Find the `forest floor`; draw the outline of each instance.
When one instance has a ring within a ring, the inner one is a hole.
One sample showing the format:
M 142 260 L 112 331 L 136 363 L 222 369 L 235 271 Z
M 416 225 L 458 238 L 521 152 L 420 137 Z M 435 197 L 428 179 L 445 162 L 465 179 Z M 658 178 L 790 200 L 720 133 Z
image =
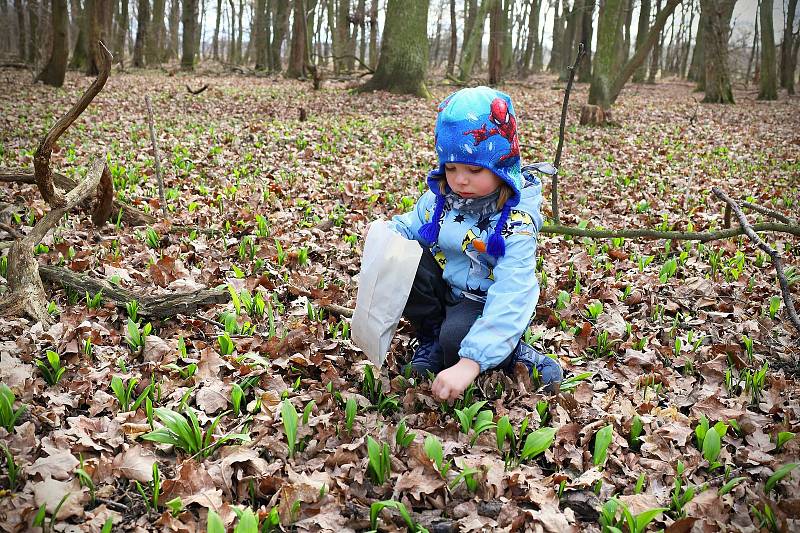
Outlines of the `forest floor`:
M 107 156 L 118 198 L 159 217 L 151 228 L 109 224 L 95 229 L 86 214 L 72 214 L 36 249 L 40 264 L 59 264 L 146 296 L 228 285 L 238 298 L 166 320 L 154 320 L 90 295 L 49 285 L 55 325 L 42 327 L 22 318 L 0 318 L 0 379 L 27 410 L 0 435 L 9 452 L 0 462 L 0 531 L 27 531 L 43 506 L 49 518 L 65 494 L 53 531 L 98 531 L 111 518 L 115 531 L 205 531 L 209 508 L 229 526 L 237 522 L 235 506 L 253 508 L 265 525 L 300 531 L 356 531 L 370 529 L 370 505 L 389 498 L 404 504 L 414 525 L 434 531 L 599 531 L 602 524 L 635 531 L 664 528 L 670 531 L 800 529 L 800 471 L 789 472 L 800 451 L 800 389 L 797 381 L 798 335 L 788 318 L 770 259 L 745 237 L 706 242 L 539 236 L 541 298 L 528 337 L 540 350 L 558 357 L 568 378 L 557 396 L 537 392 L 530 380 L 493 372 L 480 377 L 471 397 L 452 407 L 434 401 L 428 383 L 412 384 L 397 372 L 410 353 L 410 327 L 402 322 L 382 373 L 373 372 L 349 339 L 349 320 L 324 309 L 330 303 L 354 308 L 364 226 L 370 221 L 406 211 L 424 188 L 424 177 L 434 163 L 432 135 L 436 106 L 453 88 L 435 84 L 433 102 L 385 94 L 351 94 L 343 84 L 328 83 L 315 93 L 309 84 L 270 78 L 115 72 L 92 105 L 60 140 L 52 159 L 55 170 L 79 178 L 95 158 Z M 561 173 L 561 221 L 572 226 L 710 231 L 723 228 L 723 203 L 711 193 L 712 185 L 797 220 L 800 216 L 800 96 L 759 103 L 755 89 L 735 91 L 736 106 L 704 105 L 686 82 L 666 80 L 656 85 L 629 85 L 613 109 L 614 126 L 602 128 L 576 126 L 589 86 L 578 83 L 572 95 Z M 61 90 L 32 84 L 24 71 L 0 70 L 0 167 L 30 167 L 39 140 L 91 81 L 71 72 Z M 549 76 L 503 86 L 516 103 L 524 162 L 553 160 L 564 88 Z M 3 184 L 3 219 L 23 234 L 48 210 L 34 185 Z M 781 252 L 795 299 L 800 298 L 800 237 L 764 232 L 761 237 Z M 152 99 L 166 190 L 168 219 L 161 217 L 144 96 Z M 170 435 L 163 425 L 178 426 L 172 412 L 184 412 L 210 439 Z M 51 349 L 66 370 L 52 386 L 36 364 Z M 380 531 L 405 530 L 402 513 L 388 508 L 377 515 Z M 484 409 L 496 424 L 477 435 L 469 413 Z M 367 445 L 367 435 L 388 446 L 382 461 Z M 544 215 L 550 216 L 550 184 L 544 182 Z M 639 524 L 623 526 L 623 506 Z M 168 445 L 143 438 L 156 427 L 154 439 L 179 441 Z M 185 89 L 205 84 L 210 88 L 195 96 Z M 750 223 L 771 219 L 747 210 Z

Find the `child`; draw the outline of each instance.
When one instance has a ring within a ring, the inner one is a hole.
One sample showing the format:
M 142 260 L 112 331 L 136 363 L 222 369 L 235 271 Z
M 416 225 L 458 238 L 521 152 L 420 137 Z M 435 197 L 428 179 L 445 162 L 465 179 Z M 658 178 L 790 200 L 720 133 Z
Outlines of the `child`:
M 541 226 L 541 183 L 535 176 L 521 173 L 516 119 L 510 97 L 503 93 L 486 87 L 462 89 L 444 100 L 438 109 L 435 137 L 439 166 L 429 173 L 427 180 L 430 190 L 421 196 L 412 211 L 392 218 L 392 228 L 405 237 L 419 241 L 424 247 L 411 292 L 403 313 L 415 329 L 418 344 L 410 367 L 424 376 L 429 371 L 437 375 L 432 386 L 432 393 L 441 400 L 452 400 L 458 397 L 481 372 L 496 368 L 511 373 L 518 362 L 538 370 L 544 383 L 553 391 L 563 376 L 557 361 L 540 354 L 520 340 L 535 310 L 540 290 L 535 272 L 537 236 Z

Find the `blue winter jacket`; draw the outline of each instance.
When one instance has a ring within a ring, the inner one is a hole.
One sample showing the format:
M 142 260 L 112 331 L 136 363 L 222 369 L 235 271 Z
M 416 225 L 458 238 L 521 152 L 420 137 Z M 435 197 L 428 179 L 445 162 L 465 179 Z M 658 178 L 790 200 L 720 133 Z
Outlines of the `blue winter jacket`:
M 540 210 L 542 200 L 540 179 L 532 173 L 523 170 L 524 181 L 519 204 L 512 209 L 503 232 L 505 240 L 505 255 L 497 258 L 486 253 L 486 241 L 494 231 L 500 212 L 482 219 L 474 215 L 454 209 L 445 211 L 437 242 L 429 249 L 443 269 L 443 277 L 457 298 L 467 297 L 485 302 L 484 310 L 461 343 L 459 356 L 476 361 L 482 372 L 497 366 L 511 353 L 529 324 L 539 298 L 539 287 L 535 269 L 538 233 L 543 223 Z M 390 225 L 405 238 L 417 240 L 425 248 L 428 243 L 419 237 L 419 228 L 431 218 L 437 197 L 429 190 L 417 200 L 413 211 L 393 217 Z

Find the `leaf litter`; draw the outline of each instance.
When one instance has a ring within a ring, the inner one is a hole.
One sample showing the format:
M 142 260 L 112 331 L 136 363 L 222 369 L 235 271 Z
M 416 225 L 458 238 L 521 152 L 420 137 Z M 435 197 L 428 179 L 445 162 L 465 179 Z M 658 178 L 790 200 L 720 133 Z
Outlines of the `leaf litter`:
M 118 73 L 54 149 L 53 168 L 75 178 L 86 172 L 92 158 L 107 154 L 118 198 L 153 214 L 160 212 L 143 95 L 153 100 L 170 219 L 148 228 L 92 227 L 85 216 L 72 217 L 44 240 L 38 256 L 42 264 L 60 264 L 147 296 L 229 285 L 238 299 L 156 322 L 136 350 L 129 345 L 128 318 L 141 330 L 150 319 L 59 287 L 49 287 L 59 320 L 47 329 L 23 319 L 0 319 L 0 379 L 27 408 L 11 432 L 0 428 L 0 438 L 20 472 L 13 488 L 7 457 L 0 483 L 0 529 L 25 532 L 42 504 L 49 518 L 64 495 L 55 530 L 96 531 L 110 518 L 123 531 L 205 531 L 209 509 L 229 526 L 237 522 L 236 506 L 247 506 L 298 531 L 355 531 L 370 528 L 370 505 L 387 499 L 402 503 L 413 523 L 437 531 L 590 531 L 624 522 L 623 506 L 633 517 L 662 507 L 649 526 L 670 531 L 793 530 L 800 520 L 800 475 L 785 470 L 800 456 L 797 375 L 798 338 L 786 317 L 771 263 L 745 237 L 706 243 L 540 236 L 539 250 L 542 293 L 529 337 L 541 350 L 559 357 L 568 378 L 556 397 L 536 392 L 531 380 L 490 373 L 477 379 L 472 401 L 485 400 L 494 424 L 506 416 L 515 432 L 554 427 L 553 441 L 540 456 L 519 462 L 498 449 L 494 428 L 477 436 L 462 433 L 456 412 L 431 398 L 429 383 L 411 384 L 398 371 L 410 354 L 410 328 L 402 322 L 384 370 L 368 388 L 364 358 L 349 340 L 349 321 L 325 310 L 327 303 L 353 307 L 365 224 L 406 210 L 424 188 L 424 177 L 433 161 L 434 103 L 388 94 L 353 95 L 344 84 L 330 83 L 319 93 L 298 82 L 264 78 Z M 568 126 L 561 176 L 562 223 L 574 226 L 704 231 L 722 228 L 722 207 L 709 192 L 712 186 L 798 219 L 800 155 L 798 98 L 757 103 L 754 91 L 738 90 L 736 106 L 699 106 L 686 83 L 627 86 L 614 112 L 619 126 L 601 129 Z M 4 69 L 1 166 L 30 166 L 38 138 L 83 90 L 86 79 L 71 73 L 61 91 L 30 84 L 24 73 Z M 548 160 L 555 149 L 562 91 L 541 76 L 531 84 L 506 86 L 518 108 L 524 161 Z M 159 417 L 148 420 L 148 405 L 196 415 L 201 440 L 198 453 L 141 437 L 163 425 Z M 7 184 L 0 195 L 4 211 L 23 234 L 48 210 L 34 186 Z M 377 486 L 368 472 L 367 436 L 388 445 L 388 482 Z M 787 234 L 765 234 L 795 274 L 800 266 L 800 240 Z M 65 378 L 49 387 L 34 364 L 49 349 L 61 355 Z M 378 513 L 380 530 L 401 530 L 408 526 L 398 505 Z M 299 414 L 292 458 L 281 406 L 289 401 Z M 135 409 L 124 411 L 110 384 L 115 375 L 128 386 Z M 429 436 L 443 444 L 440 467 L 424 450 Z M 158 466 L 160 501 L 152 506 L 154 464 Z M 406 447 L 397 442 L 400 421 L 413 437 Z M 203 82 L 212 87 L 195 97 L 183 89 Z M 345 402 L 352 397 L 358 406 L 348 423 Z M 571 101 L 584 101 L 588 87 L 580 84 Z M 76 468 L 88 472 L 93 488 L 76 476 Z M 705 443 L 703 428 L 722 433 Z M 433 86 L 437 101 L 452 89 Z M 568 124 L 577 124 L 577 108 L 572 108 Z M 769 220 L 749 211 L 750 222 Z M 180 497 L 176 512 L 165 503 Z M 790 288 L 798 296 L 799 274 Z

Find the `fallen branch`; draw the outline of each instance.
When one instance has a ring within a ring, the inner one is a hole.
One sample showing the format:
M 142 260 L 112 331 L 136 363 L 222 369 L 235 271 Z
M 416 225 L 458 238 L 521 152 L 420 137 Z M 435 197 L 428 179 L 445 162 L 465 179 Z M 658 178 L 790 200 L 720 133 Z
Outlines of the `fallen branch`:
M 185 85 L 187 91 L 193 95 L 198 95 L 205 91 L 210 86 L 207 84 L 203 85 L 200 89 L 195 90 L 191 89 L 189 85 Z
M 564 96 L 560 121 L 559 138 L 553 165 L 557 170 L 560 168 L 560 163 L 564 140 L 565 124 L 569 99 L 576 71 L 585 53 L 585 45 L 582 41 L 579 45 L 577 54 L 573 65 L 568 67 L 570 73 Z M 557 171 L 551 175 L 551 206 L 553 219 L 556 224 L 560 224 L 558 198 L 558 173 Z
M 143 212 L 127 204 L 114 200 L 111 211 L 111 217 L 115 217 L 122 210 L 122 220 L 127 224 L 131 226 L 142 226 L 155 224 L 156 220 L 153 216 Z M 35 174 L 29 170 L 18 168 L 0 168 L 0 182 L 11 182 L 31 184 L 36 184 Z M 67 192 L 71 190 L 77 185 L 76 181 L 60 173 L 52 173 L 55 186 Z
M 104 280 L 99 280 L 82 273 L 74 272 L 67 268 L 55 266 L 42 266 L 39 270 L 41 278 L 51 283 L 58 284 L 82 294 L 86 292 L 93 294 L 102 291 L 104 300 L 111 301 L 118 307 L 124 308 L 128 302 L 136 300 L 139 304 L 138 313 L 143 316 L 160 319 L 177 316 L 177 314 L 194 315 L 199 307 L 228 302 L 229 296 L 226 288 L 205 289 L 184 293 L 147 296 L 142 296 L 141 292 L 134 292 L 115 286 Z
M 710 232 L 696 232 L 662 231 L 646 229 L 620 229 L 616 230 L 582 229 L 558 225 L 545 225 L 539 233 L 596 238 L 618 238 L 616 237 L 655 239 L 686 240 L 705 242 L 729 238 L 745 234 L 743 228 L 732 228 Z M 800 237 L 800 226 L 774 223 L 760 223 L 752 226 L 753 231 L 767 231 L 787 233 Z
M 353 309 L 342 306 L 336 304 L 319 302 L 319 300 L 313 296 L 311 292 L 293 285 L 288 285 L 288 288 L 291 293 L 300 296 L 304 296 L 313 299 L 318 302 L 318 305 L 331 313 L 349 318 L 351 318 L 353 314 Z
M 765 207 L 742 200 L 741 205 L 764 215 L 771 217 L 780 222 L 791 225 L 796 225 L 799 223 L 793 220 L 779 212 Z M 729 228 L 731 225 L 731 205 L 726 202 L 724 213 L 724 227 Z
M 40 144 L 34 156 L 34 165 L 36 182 L 44 200 L 53 207 L 64 207 L 66 202 L 62 195 L 55 190 L 50 162 L 53 146 L 58 139 L 88 106 L 104 86 L 109 76 L 111 65 L 111 54 L 100 40 L 98 50 L 101 61 L 98 76 L 74 106 L 52 126 Z
M 167 209 L 163 183 L 163 179 L 161 174 L 160 155 L 158 149 L 154 128 L 154 123 L 151 102 L 148 94 L 145 99 L 148 116 L 148 123 L 151 142 L 153 149 L 155 164 L 155 172 L 159 191 L 159 195 L 163 216 L 167 218 Z
M 105 166 L 105 156 L 95 161 L 85 179 L 66 195 L 63 207 L 54 208 L 39 220 L 28 235 L 13 242 L 8 253 L 8 280 L 9 292 L 0 302 L 0 316 L 18 316 L 24 313 L 45 324 L 51 323 L 52 319 L 46 309 L 47 296 L 40 278 L 38 262 L 33 254 L 33 250 L 51 228 L 57 225 L 63 216 L 87 197 L 99 186 Z
M 776 271 L 787 312 L 792 323 L 797 331 L 800 332 L 800 318 L 798 318 L 783 268 L 782 260 L 780 255 L 776 250 L 769 246 L 756 234 L 754 230 L 747 221 L 739 205 L 723 191 L 717 187 L 713 187 L 712 190 L 716 196 L 723 200 L 736 214 L 740 224 L 741 228 L 754 244 L 770 256 Z

